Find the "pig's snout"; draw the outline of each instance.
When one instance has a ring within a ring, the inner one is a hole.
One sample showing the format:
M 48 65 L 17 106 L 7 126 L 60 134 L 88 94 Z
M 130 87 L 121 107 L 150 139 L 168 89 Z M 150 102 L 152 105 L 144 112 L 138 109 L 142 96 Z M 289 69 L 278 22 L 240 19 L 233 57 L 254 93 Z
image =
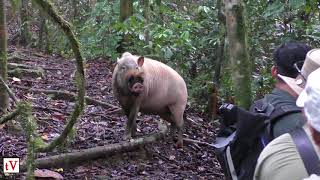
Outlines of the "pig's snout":
M 144 88 L 143 82 L 143 78 L 139 76 L 138 76 L 133 75 L 128 78 L 128 85 L 129 89 L 133 94 L 137 95 L 143 92 Z
M 139 94 L 143 92 L 144 88 L 143 84 L 139 83 L 135 83 L 132 87 L 131 90 L 132 92 L 137 93 Z

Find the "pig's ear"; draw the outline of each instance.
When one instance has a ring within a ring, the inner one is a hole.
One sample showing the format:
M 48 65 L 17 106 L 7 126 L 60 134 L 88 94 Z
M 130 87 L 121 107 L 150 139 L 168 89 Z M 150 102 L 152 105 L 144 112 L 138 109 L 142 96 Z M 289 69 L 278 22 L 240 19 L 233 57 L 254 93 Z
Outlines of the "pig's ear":
M 117 63 L 119 63 L 120 58 L 117 58 Z
M 144 57 L 142 56 L 140 57 L 139 57 L 137 62 L 139 67 L 142 67 L 144 63 Z

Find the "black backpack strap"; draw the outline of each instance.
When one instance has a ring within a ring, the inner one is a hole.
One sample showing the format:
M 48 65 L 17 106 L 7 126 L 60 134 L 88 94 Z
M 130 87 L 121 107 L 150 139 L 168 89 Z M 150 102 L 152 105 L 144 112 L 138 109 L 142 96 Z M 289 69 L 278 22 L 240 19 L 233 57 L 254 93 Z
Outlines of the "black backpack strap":
M 303 112 L 302 111 L 301 108 L 296 106 L 290 105 L 285 105 L 283 106 L 273 107 L 273 110 L 269 117 L 269 121 L 267 127 L 268 125 L 267 129 L 269 134 L 270 141 L 274 139 L 273 131 L 273 127 L 276 122 L 281 118 L 290 114 L 299 113 Z M 272 106 L 271 103 L 270 106 Z
M 281 118 L 287 115 L 301 112 L 301 108 L 298 107 L 294 105 L 275 105 L 275 106 L 272 104 L 267 102 L 265 98 L 255 101 L 254 104 L 250 107 L 250 111 L 253 112 L 261 114 L 263 114 L 268 117 L 265 121 L 267 132 L 266 137 L 268 140 L 266 141 L 270 141 L 274 139 L 273 130 L 273 125 Z
M 305 167 L 309 175 L 314 174 L 320 174 L 320 162 L 316 152 L 310 140 L 305 131 L 301 128 L 298 129 L 290 133 L 294 143 L 295 143 L 297 149 L 303 161 Z
M 296 106 L 290 105 L 285 105 L 281 106 L 278 106 L 274 107 L 272 113 L 271 112 L 270 117 L 271 123 L 275 123 L 278 119 L 289 114 L 295 113 L 299 113 L 301 112 L 301 108 Z

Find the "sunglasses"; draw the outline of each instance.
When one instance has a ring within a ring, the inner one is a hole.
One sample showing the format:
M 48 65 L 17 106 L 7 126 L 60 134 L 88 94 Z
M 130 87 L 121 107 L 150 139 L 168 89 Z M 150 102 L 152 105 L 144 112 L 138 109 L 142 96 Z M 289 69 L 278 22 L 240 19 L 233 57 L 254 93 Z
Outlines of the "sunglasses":
M 294 67 L 304 80 L 305 82 L 307 80 L 305 76 L 303 74 L 301 70 L 302 69 L 298 67 L 302 67 L 304 62 L 305 61 L 299 61 L 295 63 L 294 62 Z

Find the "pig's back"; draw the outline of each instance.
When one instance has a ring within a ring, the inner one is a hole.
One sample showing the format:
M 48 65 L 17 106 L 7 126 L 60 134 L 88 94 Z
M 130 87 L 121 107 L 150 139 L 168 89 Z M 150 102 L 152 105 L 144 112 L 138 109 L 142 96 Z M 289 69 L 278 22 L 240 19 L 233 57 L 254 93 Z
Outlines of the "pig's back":
M 157 110 L 161 111 L 165 108 L 170 105 L 176 105 L 185 107 L 187 100 L 187 90 L 186 85 L 182 77 L 174 70 L 170 67 L 160 62 L 150 59 L 146 58 L 144 63 L 143 68 L 145 72 L 145 80 L 144 84 L 146 87 L 143 101 L 141 105 L 141 110 L 149 111 L 153 111 Z

